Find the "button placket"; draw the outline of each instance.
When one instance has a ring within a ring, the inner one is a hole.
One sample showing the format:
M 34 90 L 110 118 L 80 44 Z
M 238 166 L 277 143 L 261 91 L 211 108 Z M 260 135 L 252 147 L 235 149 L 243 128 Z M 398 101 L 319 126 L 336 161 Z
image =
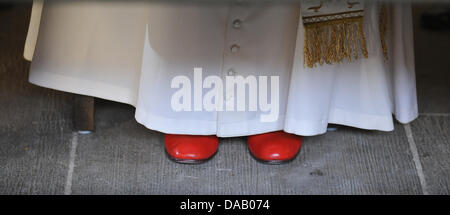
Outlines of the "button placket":
M 241 29 L 243 25 L 243 21 L 242 18 L 247 9 L 245 0 L 235 0 L 231 6 L 230 11 L 229 23 L 228 37 L 227 35 L 228 41 L 227 41 L 229 48 L 229 53 L 232 55 L 225 55 L 226 57 L 224 64 L 226 67 L 224 73 L 229 76 L 233 76 L 236 74 L 236 70 L 235 66 L 236 62 L 232 62 L 239 59 L 239 54 L 242 49 L 242 47 L 240 43 L 240 39 Z
M 224 55 L 226 56 L 224 64 L 226 66 L 224 72 L 226 76 L 235 76 L 237 72 L 234 67 L 236 63 L 233 61 L 239 58 L 239 54 L 242 48 L 239 42 L 239 32 L 243 26 L 243 22 L 241 18 L 246 8 L 245 5 L 245 1 L 241 0 L 236 0 L 234 4 L 230 7 L 229 28 L 227 37 L 229 41 L 226 42 L 229 44 L 229 51 L 230 55 Z M 234 99 L 234 88 L 232 89 L 226 89 L 226 93 L 225 100 L 228 101 Z
M 242 54 L 245 53 L 245 47 L 243 47 L 242 40 L 245 24 L 245 20 L 246 14 L 250 11 L 245 1 L 238 2 L 235 0 L 230 6 L 230 12 L 228 18 L 228 22 L 226 34 L 225 48 L 224 52 L 223 67 L 222 73 L 224 78 L 224 91 L 225 95 L 223 96 L 224 104 L 224 112 L 218 112 L 218 120 L 217 127 L 220 132 L 222 127 L 221 124 L 226 122 L 227 123 L 234 122 L 237 120 L 242 119 L 242 113 L 238 113 L 236 110 L 236 97 L 235 86 L 227 86 L 226 82 L 227 76 L 236 76 L 239 72 L 239 67 L 241 66 Z M 226 106 L 230 104 L 230 107 Z

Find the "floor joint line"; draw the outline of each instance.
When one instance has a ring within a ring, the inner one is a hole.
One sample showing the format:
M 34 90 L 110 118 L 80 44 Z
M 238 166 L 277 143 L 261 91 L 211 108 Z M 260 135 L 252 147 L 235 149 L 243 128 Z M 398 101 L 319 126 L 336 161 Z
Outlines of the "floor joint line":
M 71 195 L 72 193 L 72 185 L 73 175 L 75 164 L 76 153 L 78 144 L 78 133 L 73 131 L 72 136 L 70 149 L 69 162 L 68 169 L 65 186 L 64 195 Z
M 428 190 L 427 184 L 425 179 L 425 175 L 424 175 L 422 166 L 417 148 L 410 125 L 411 124 L 405 124 L 404 127 L 407 138 L 413 158 L 413 159 L 420 182 L 423 194 L 425 195 L 429 195 Z

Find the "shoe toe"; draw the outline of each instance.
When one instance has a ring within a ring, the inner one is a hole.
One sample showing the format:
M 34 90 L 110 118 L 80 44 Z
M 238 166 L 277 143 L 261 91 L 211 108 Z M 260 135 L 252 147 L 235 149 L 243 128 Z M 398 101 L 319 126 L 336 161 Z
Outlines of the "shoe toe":
M 211 157 L 216 153 L 218 146 L 218 138 L 215 136 L 208 136 L 186 135 L 172 135 L 166 134 L 165 141 L 165 147 L 168 154 L 173 158 L 180 160 L 205 160 Z
M 283 132 L 274 132 L 258 135 L 248 137 L 248 144 L 250 151 L 255 158 L 265 161 L 285 161 L 293 159 L 298 153 L 301 147 L 301 137 L 296 135 L 290 134 Z

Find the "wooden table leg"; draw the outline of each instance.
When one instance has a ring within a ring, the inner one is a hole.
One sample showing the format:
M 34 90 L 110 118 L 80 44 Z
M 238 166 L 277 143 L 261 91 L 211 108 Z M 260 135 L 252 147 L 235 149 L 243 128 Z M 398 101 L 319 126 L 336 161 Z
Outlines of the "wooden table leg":
M 74 129 L 79 132 L 82 133 L 89 133 L 93 131 L 94 131 L 94 97 L 87 96 L 81 95 L 74 95 L 73 112 L 73 117 Z

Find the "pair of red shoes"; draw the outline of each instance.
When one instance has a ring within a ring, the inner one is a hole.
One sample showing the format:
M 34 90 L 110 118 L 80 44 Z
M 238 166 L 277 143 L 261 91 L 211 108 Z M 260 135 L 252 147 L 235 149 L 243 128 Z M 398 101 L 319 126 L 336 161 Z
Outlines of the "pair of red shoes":
M 302 141 L 301 137 L 296 135 L 286 133 L 282 131 L 278 131 L 257 135 L 249 136 L 247 140 L 249 149 L 254 158 L 260 161 L 271 164 L 280 164 L 294 159 L 300 150 Z M 180 135 L 165 134 L 165 149 L 170 158 L 175 161 L 181 163 L 200 163 L 209 159 L 215 155 L 217 151 L 219 142 L 218 137 L 214 136 L 181 135 Z

